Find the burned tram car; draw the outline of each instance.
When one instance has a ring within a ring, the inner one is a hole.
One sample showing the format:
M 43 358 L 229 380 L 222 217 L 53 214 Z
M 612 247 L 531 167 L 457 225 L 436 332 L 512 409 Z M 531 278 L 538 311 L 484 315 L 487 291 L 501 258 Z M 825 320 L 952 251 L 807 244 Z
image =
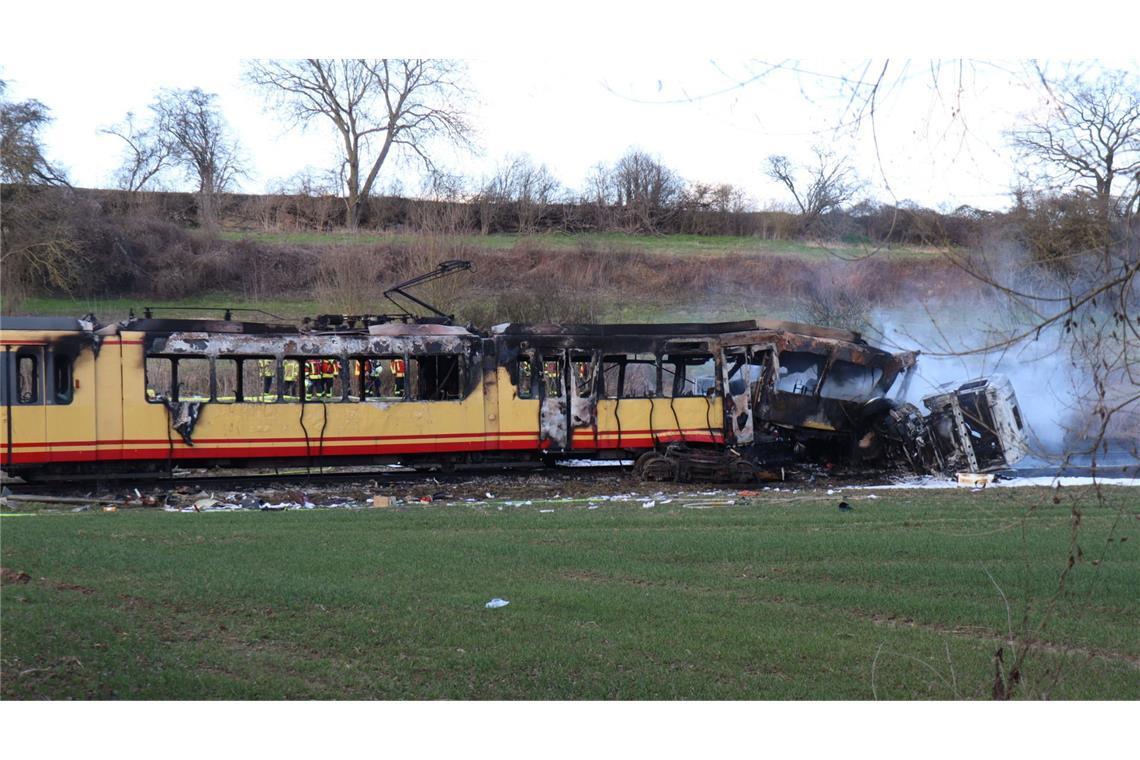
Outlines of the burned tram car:
M 132 319 L 104 326 L 88 320 L 9 317 L 0 322 L 1 461 L 5 472 L 34 477 L 37 473 L 119 469 L 134 472 L 184 465 L 274 465 L 512 463 L 582 458 L 635 460 L 644 478 L 749 480 L 779 476 L 782 466 L 805 461 L 908 467 L 918 472 L 1005 469 L 1025 453 L 1025 434 L 1013 390 L 1002 377 L 990 377 L 947 389 L 925 399 L 926 411 L 891 400 L 891 392 L 917 361 L 914 353 L 890 353 L 871 346 L 855 333 L 783 322 L 745 321 L 711 324 L 593 325 L 499 325 L 482 334 L 438 320 L 318 319 L 301 326 L 209 319 Z

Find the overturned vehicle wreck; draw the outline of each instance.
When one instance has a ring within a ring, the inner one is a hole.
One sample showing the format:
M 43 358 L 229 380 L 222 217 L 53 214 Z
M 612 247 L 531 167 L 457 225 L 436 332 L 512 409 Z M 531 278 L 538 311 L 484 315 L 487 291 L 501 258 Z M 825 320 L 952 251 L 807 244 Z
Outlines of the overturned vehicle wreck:
M 647 479 L 748 481 L 783 477 L 798 463 L 909 469 L 916 472 L 991 471 L 1009 467 L 1026 453 L 1026 437 L 1013 389 L 998 375 L 942 389 L 923 400 L 925 411 L 896 397 L 918 358 L 914 352 L 892 353 L 871 346 L 856 333 L 785 322 L 750 320 L 709 324 L 502 324 L 484 333 L 450 324 L 451 319 L 323 316 L 298 326 L 237 321 L 225 319 L 130 319 L 103 327 L 93 321 L 6 317 L 0 327 L 4 345 L 0 455 L 8 472 L 170 468 L 189 459 L 198 465 L 251 466 L 398 463 L 413 467 L 470 464 L 501 466 L 582 458 L 636 461 L 636 470 Z

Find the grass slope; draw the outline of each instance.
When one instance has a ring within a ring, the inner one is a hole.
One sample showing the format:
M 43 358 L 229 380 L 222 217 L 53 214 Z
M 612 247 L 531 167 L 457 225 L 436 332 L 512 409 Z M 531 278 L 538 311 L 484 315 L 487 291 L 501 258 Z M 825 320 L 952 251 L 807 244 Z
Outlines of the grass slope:
M 1071 571 L 1055 620 L 1041 632 L 1022 677 L 1029 694 L 1054 698 L 1136 699 L 1140 694 L 1135 592 L 1140 585 L 1135 490 L 1110 488 L 1110 508 L 1092 506 L 1088 493 L 1067 492 L 1058 506 L 1046 491 L 885 492 L 876 500 L 856 496 L 854 512 L 839 513 L 832 497 L 776 494 L 736 506 L 698 510 L 663 502 L 653 507 L 582 501 L 512 506 L 494 502 L 394 510 L 172 514 L 149 511 L 4 517 L 3 567 L 32 577 L 3 588 L 3 698 L 288 699 L 750 699 L 989 698 L 993 679 L 992 656 L 1007 628 L 1007 611 L 995 582 L 1009 599 L 1015 628 L 1027 600 L 1037 621 L 1067 558 L 1071 498 L 1085 503 L 1081 542 L 1086 558 Z M 483 608 L 493 595 L 512 601 L 501 610 Z
M 862 256 L 881 251 L 895 258 L 932 258 L 939 254 L 935 249 L 895 245 L 884 247 L 867 244 L 770 239 L 753 236 L 724 236 L 681 234 L 654 235 L 608 232 L 604 233 L 547 233 L 534 235 L 501 233 L 487 235 L 469 234 L 441 236 L 453 243 L 485 251 L 510 251 L 529 248 L 572 251 L 595 249 L 614 253 L 641 252 L 675 255 L 746 254 L 791 256 L 825 260 L 836 254 L 847 256 Z M 225 231 L 220 236 L 232 241 L 249 240 L 269 244 L 311 246 L 370 246 L 392 244 L 412 244 L 428 238 L 423 233 L 297 231 L 293 232 Z

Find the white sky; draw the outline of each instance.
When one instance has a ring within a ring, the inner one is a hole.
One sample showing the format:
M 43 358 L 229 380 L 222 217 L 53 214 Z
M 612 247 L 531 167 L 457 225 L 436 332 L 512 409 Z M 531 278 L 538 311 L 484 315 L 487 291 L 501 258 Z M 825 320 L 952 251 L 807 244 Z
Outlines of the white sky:
M 43 45 L 38 37 L 4 41 L 0 63 L 10 99 L 38 98 L 49 107 L 56 121 L 43 133 L 49 158 L 66 167 L 74 185 L 108 187 L 121 155 L 117 139 L 98 132 L 131 111 L 143 117 L 158 87 L 199 87 L 218 94 L 220 107 L 249 159 L 241 190 L 257 193 L 307 167 L 332 168 L 336 141 L 321 123 L 303 133 L 264 109 L 262 95 L 241 83 L 242 58 L 270 55 L 377 55 L 392 35 L 396 55 L 443 55 L 466 58 L 477 104 L 471 111 L 479 153 L 440 155 L 450 171 L 473 178 L 487 176 L 510 154 L 525 153 L 548 166 L 563 184 L 578 190 L 593 164 L 616 161 L 630 146 L 645 149 L 690 181 L 729 182 L 745 190 L 760 206 L 791 199 L 762 173 L 766 155 L 779 152 L 804 162 L 816 144 L 850 156 L 874 196 L 949 209 L 964 203 L 987 208 L 1005 208 L 1016 175 L 1002 132 L 1037 101 L 1021 64 L 995 57 L 1043 52 L 1008 44 L 990 8 L 988 33 L 969 24 L 970 2 L 957 20 L 926 20 L 885 9 L 880 18 L 905 18 L 902 32 L 915 27 L 933 32 L 919 40 L 829 2 L 789 17 L 710 6 L 658 3 L 612 7 L 584 2 L 562 12 L 536 11 L 525 2 L 472 7 L 433 2 L 431 14 L 451 23 L 430 25 L 424 12 L 363 11 L 347 34 L 334 15 L 302 16 L 313 4 L 278 2 L 272 15 L 203 1 L 194 20 L 132 2 L 62 12 L 72 22 L 56 44 Z M 853 134 L 834 131 L 847 102 L 834 75 L 859 74 L 866 60 L 877 70 L 893 54 L 874 126 Z M 934 75 L 927 55 L 985 57 L 963 65 L 964 95 L 956 99 L 957 62 Z M 390 166 L 382 187 L 398 181 L 407 194 L 419 190 L 417 166 Z M 13 27 L 46 25 L 45 11 L 16 11 Z M 1112 65 L 1136 68 L 1136 60 L 1121 58 Z M 1040 40 L 1032 28 L 1021 26 L 1026 40 Z M 1085 54 L 1066 46 L 1061 56 Z M 656 10 L 650 22 L 637 11 Z M 785 66 L 759 76 L 775 62 Z

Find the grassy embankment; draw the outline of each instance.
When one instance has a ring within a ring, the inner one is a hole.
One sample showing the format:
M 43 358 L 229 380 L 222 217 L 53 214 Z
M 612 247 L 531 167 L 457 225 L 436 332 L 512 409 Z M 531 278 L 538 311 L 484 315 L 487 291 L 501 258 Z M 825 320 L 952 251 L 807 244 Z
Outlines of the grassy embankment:
M 562 270 L 544 261 L 530 283 L 536 290 L 565 282 L 565 271 L 598 270 L 598 254 L 608 259 L 606 274 L 620 276 L 623 268 L 640 271 L 647 265 L 645 261 L 628 262 L 628 254 L 668 257 L 676 266 L 678 258 L 698 277 L 686 279 L 683 271 L 677 274 L 684 281 L 699 279 L 702 271 L 709 281 L 731 287 L 740 283 L 741 274 L 725 257 L 748 261 L 777 258 L 809 267 L 835 265 L 841 257 L 867 256 L 877 249 L 839 244 L 828 245 L 744 237 L 678 235 L 656 236 L 609 233 L 576 234 L 453 236 L 442 239 L 449 256 L 489 257 L 476 265 L 488 271 L 475 274 L 475 292 L 451 307 L 482 316 L 495 311 L 494 298 L 518 292 L 518 285 L 496 292 L 493 272 L 522 264 L 531 254 L 564 254 L 582 259 L 563 263 Z M 669 288 L 663 293 L 626 288 L 617 293 L 598 292 L 597 319 L 608 321 L 706 321 L 740 318 L 745 315 L 787 317 L 793 310 L 793 295 L 776 285 L 776 292 L 759 299 L 710 297 L 706 286 L 686 293 L 684 288 Z M 289 319 L 340 309 L 335 304 L 323 303 L 311 287 L 303 292 L 253 299 L 238 294 L 219 292 L 182 299 L 29 297 L 21 306 L 21 313 L 76 316 L 91 311 L 105 322 L 124 318 L 133 307 L 138 314 L 145 304 L 164 308 L 233 306 L 258 308 Z M 230 241 L 250 240 L 260 245 L 297 247 L 318 256 L 331 249 L 344 249 L 423 245 L 423 235 L 324 233 L 283 233 L 225 232 L 222 237 Z M 876 253 L 907 266 L 936 258 L 935 252 L 910 248 L 894 248 Z M 461 299 L 473 282 L 461 273 L 454 288 Z M 389 310 L 391 306 L 378 295 L 375 310 Z M 194 312 L 163 311 L 173 316 L 194 316 Z M 594 288 L 586 287 L 587 296 L 594 294 Z
M 1042 615 L 1067 558 L 1071 499 L 1085 504 L 1081 536 L 1084 558 L 1069 574 L 1055 620 L 1041 632 L 1021 676 L 1028 694 L 1053 698 L 1137 699 L 1140 695 L 1140 645 L 1136 632 L 1136 590 L 1140 585 L 1136 490 L 1109 488 L 1109 508 L 1094 506 L 1089 492 L 1037 490 L 881 492 L 878 499 L 848 492 L 856 511 L 844 513 L 822 492 L 769 494 L 749 504 L 697 510 L 672 501 L 652 507 L 585 500 L 513 506 L 499 503 L 436 505 L 399 510 L 176 514 L 148 511 L 4 517 L 3 566 L 32 578 L 3 589 L 3 698 L 583 699 L 990 698 L 995 654 L 1011 624 L 1017 629 L 1027 600 L 1034 622 Z M 503 610 L 483 608 L 493 595 L 511 600 Z

